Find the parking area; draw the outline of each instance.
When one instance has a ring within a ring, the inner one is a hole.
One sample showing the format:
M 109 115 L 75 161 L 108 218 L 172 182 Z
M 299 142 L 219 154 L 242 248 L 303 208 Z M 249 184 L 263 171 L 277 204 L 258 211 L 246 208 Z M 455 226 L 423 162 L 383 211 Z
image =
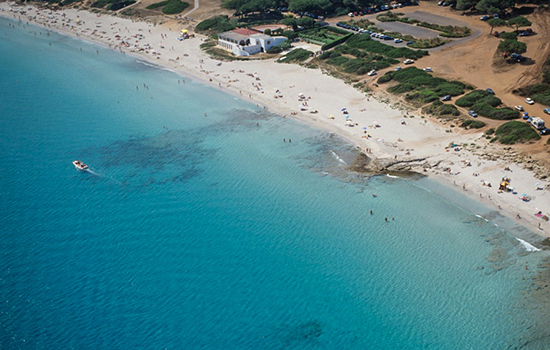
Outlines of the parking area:
M 376 24 L 376 28 L 377 27 L 386 31 L 391 32 L 396 32 L 400 33 L 404 35 L 410 35 L 416 38 L 423 39 L 433 38 L 438 36 L 440 32 L 421 27 L 407 24 L 400 22 L 381 22 Z
M 421 11 L 415 11 L 413 12 L 406 13 L 406 17 L 412 18 L 421 21 L 443 25 L 464 26 L 468 26 L 467 23 L 457 20 L 446 17 L 425 12 Z

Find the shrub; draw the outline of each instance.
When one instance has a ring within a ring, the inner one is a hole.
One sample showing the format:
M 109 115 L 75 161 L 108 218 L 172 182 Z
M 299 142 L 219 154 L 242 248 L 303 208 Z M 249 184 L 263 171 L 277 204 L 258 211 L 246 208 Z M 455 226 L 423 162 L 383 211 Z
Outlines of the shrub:
M 489 118 L 499 120 L 508 120 L 515 119 L 519 117 L 519 112 L 508 107 L 504 107 L 506 108 L 494 108 Z
M 146 7 L 146 9 L 154 9 L 165 6 L 168 2 L 168 0 L 164 1 L 162 1 L 160 2 L 154 3 Z
M 502 32 L 504 33 L 500 33 L 498 37 L 501 39 L 512 40 L 517 40 L 517 35 L 519 35 L 515 32 Z
M 223 32 L 235 29 L 235 27 L 229 20 L 228 16 L 217 16 L 200 22 L 196 27 L 196 32 L 204 32 L 208 31 L 216 33 Z
M 277 62 L 287 63 L 298 62 L 302 62 L 306 60 L 314 54 L 312 52 L 301 48 L 297 48 L 297 49 L 291 51 L 284 57 L 278 60 Z
M 340 44 L 344 42 L 354 35 L 353 33 L 349 33 L 348 35 L 344 36 L 333 41 L 325 44 L 320 48 L 323 50 L 327 50 Z
M 440 115 L 451 115 L 456 116 L 460 115 L 460 113 L 456 106 L 455 106 L 451 104 L 445 104 L 441 103 L 438 99 L 437 102 L 439 102 L 442 104 L 439 108 L 438 111 Z
M 443 96 L 447 95 L 456 96 L 460 95 L 464 93 L 464 88 L 461 86 L 451 82 L 444 82 L 446 83 L 439 84 L 435 90 L 438 94 L 439 96 Z
M 516 121 L 511 121 L 502 125 L 497 129 L 495 133 L 498 137 L 499 141 L 504 144 L 514 144 L 520 142 L 524 142 L 534 140 L 538 140 L 542 137 L 528 124 L 522 122 Z
M 281 47 L 279 46 L 275 46 L 271 47 L 271 48 L 267 50 L 267 53 L 273 54 L 280 53 L 283 51 Z
M 408 83 L 401 83 L 387 89 L 389 92 L 397 94 L 406 92 L 411 91 L 415 89 L 415 85 Z
M 293 31 L 283 31 L 282 34 L 282 36 L 284 36 L 291 40 L 296 39 L 294 38 L 298 37 L 298 33 L 297 33 Z
M 116 11 L 121 9 L 125 7 L 135 3 L 137 1 L 133 0 L 126 0 L 128 1 L 117 2 L 112 4 L 107 8 L 112 11 Z
M 440 100 L 438 94 L 431 90 L 426 89 L 424 90 L 419 91 L 418 96 L 422 102 L 427 103 Z
M 391 75 L 385 74 L 387 75 L 384 75 L 378 78 L 377 83 L 380 84 L 381 84 L 391 81 L 392 79 Z
M 515 40 L 506 39 L 506 40 L 501 41 L 499 45 L 498 46 L 498 50 L 502 52 L 515 53 L 521 54 L 526 52 L 526 44 L 522 42 Z
M 492 96 L 489 92 L 482 90 L 475 90 L 456 100 L 455 104 L 461 107 L 470 107 L 479 102 L 481 102 L 486 98 L 490 96 Z
M 165 14 L 177 14 L 183 12 L 186 8 L 190 6 L 190 4 L 186 2 L 184 2 L 180 0 L 168 0 L 168 3 L 162 8 L 162 12 Z
M 485 125 L 486 127 L 486 123 L 480 121 L 469 119 L 470 120 L 465 120 L 460 126 L 468 129 L 469 128 L 479 129 L 484 127 Z

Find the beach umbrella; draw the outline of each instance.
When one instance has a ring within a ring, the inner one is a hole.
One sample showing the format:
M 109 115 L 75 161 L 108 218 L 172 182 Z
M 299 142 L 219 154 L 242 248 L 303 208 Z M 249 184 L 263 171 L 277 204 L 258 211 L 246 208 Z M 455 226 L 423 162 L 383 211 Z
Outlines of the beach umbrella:
M 364 130 L 365 130 L 368 128 L 366 127 L 361 128 Z
M 181 33 L 186 34 L 184 33 L 188 33 L 188 30 L 187 29 L 183 29 L 182 28 Z
M 342 108 L 341 111 L 344 111 L 348 108 Z
M 349 119 L 351 117 L 348 115 L 344 118 Z

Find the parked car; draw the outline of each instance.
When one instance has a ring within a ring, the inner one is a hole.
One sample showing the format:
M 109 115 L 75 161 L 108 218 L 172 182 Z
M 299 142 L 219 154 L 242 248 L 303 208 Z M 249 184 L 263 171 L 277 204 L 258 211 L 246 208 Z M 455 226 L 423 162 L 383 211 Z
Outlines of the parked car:
M 348 13 L 349 18 L 350 17 L 354 17 L 354 15 L 351 11 L 350 13 Z
M 404 40 L 398 38 L 393 41 L 396 43 L 402 43 L 403 41 Z
M 414 60 L 410 59 L 407 59 L 402 63 L 406 64 L 410 64 L 414 63 Z
M 527 112 L 524 112 L 522 116 L 522 117 L 524 120 L 528 120 L 530 117 Z
M 446 95 L 444 96 L 439 100 L 443 101 L 447 101 L 451 100 L 451 95 Z
M 478 116 L 478 114 L 473 110 L 469 110 L 468 113 L 470 116 L 474 117 L 474 118 Z
M 367 73 L 368 76 L 372 76 L 377 75 L 377 74 L 376 70 L 372 70 Z
M 510 58 L 514 61 L 519 62 L 517 63 L 522 62 L 526 60 L 526 57 L 525 57 L 521 55 L 516 53 L 512 53 L 510 56 Z
M 541 130 L 540 130 L 539 134 L 542 135 L 550 135 L 550 128 L 545 128 Z
M 493 95 L 495 95 L 495 93 L 491 88 L 487 88 L 486 91 Z
M 433 72 L 433 71 L 431 67 L 427 67 L 423 69 L 425 72 Z
M 405 44 L 407 45 L 412 45 L 415 43 L 412 41 L 410 41 Z
M 550 108 L 545 108 L 543 111 L 544 113 L 549 114 L 550 114 Z
M 393 70 L 398 71 L 402 69 L 400 66 L 399 66 L 397 67 Z
M 485 15 L 481 17 L 481 18 L 479 19 L 484 21 L 489 19 L 489 16 Z
M 535 102 L 530 98 L 526 98 L 525 101 L 527 103 L 530 105 L 534 104 Z
M 524 111 L 524 110 L 523 106 L 519 105 L 517 105 L 516 104 L 515 109 L 519 111 Z

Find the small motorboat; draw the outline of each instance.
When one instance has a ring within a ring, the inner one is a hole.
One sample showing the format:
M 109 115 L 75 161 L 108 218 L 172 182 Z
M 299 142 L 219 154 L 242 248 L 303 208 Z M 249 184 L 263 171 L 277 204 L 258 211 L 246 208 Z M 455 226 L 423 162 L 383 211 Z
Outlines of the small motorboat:
M 82 171 L 87 170 L 88 168 L 88 166 L 82 162 L 78 160 L 76 160 L 72 162 L 76 169 Z

